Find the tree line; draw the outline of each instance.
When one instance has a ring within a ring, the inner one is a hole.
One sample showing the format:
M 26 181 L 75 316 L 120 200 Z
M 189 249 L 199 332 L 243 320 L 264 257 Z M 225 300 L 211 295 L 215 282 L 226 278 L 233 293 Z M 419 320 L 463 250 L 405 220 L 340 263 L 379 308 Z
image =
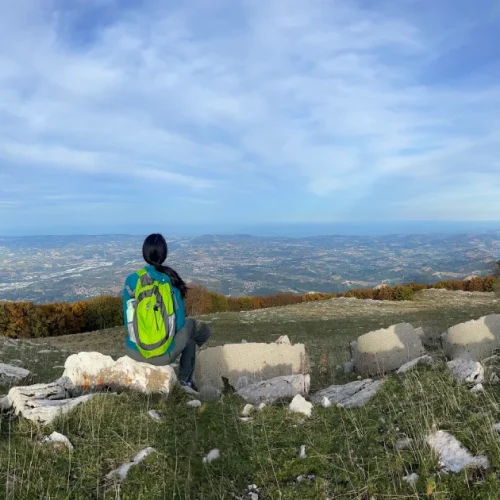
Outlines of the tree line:
M 0 301 L 0 335 L 16 338 L 37 338 L 82 333 L 123 325 L 122 296 L 100 296 L 89 300 L 67 303 L 35 304 L 31 302 L 14 302 Z M 444 281 L 429 285 L 412 283 L 404 285 L 389 286 L 384 285 L 375 289 L 356 289 L 341 293 L 309 293 L 301 295 L 292 293 L 282 293 L 266 296 L 227 297 L 222 294 L 212 292 L 199 284 L 191 284 L 186 298 L 186 314 L 192 316 L 221 312 L 236 312 L 283 306 L 343 297 L 349 298 L 398 301 L 405 300 L 412 300 L 416 292 L 429 288 L 479 292 L 487 292 L 498 291 L 500 287 L 500 261 L 493 276 L 472 278 L 464 281 L 458 280 Z

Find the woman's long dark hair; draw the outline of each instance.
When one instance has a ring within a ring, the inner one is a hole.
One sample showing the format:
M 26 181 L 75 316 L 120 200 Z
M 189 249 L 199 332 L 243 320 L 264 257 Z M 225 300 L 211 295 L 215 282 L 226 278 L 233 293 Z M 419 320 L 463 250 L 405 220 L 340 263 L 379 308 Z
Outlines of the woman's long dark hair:
M 153 266 L 156 270 L 169 276 L 172 285 L 180 290 L 182 297 L 185 298 L 188 288 L 186 284 L 175 270 L 163 264 L 167 257 L 168 249 L 165 238 L 160 234 L 155 233 L 148 236 L 144 241 L 142 250 L 144 259 L 147 263 Z

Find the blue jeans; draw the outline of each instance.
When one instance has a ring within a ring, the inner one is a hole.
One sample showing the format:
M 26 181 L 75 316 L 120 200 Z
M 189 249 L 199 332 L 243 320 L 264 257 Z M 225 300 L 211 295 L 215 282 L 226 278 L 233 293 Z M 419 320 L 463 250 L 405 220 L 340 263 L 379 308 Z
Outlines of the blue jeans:
M 174 339 L 175 344 L 172 351 L 163 355 L 150 358 L 144 358 L 139 351 L 126 347 L 126 355 L 138 362 L 142 362 L 157 366 L 171 365 L 180 355 L 179 372 L 179 380 L 184 381 L 190 380 L 194 372 L 196 355 L 196 346 L 200 347 L 207 341 L 211 334 L 210 328 L 204 322 L 197 328 L 196 321 L 187 317 L 184 327 L 176 332 Z

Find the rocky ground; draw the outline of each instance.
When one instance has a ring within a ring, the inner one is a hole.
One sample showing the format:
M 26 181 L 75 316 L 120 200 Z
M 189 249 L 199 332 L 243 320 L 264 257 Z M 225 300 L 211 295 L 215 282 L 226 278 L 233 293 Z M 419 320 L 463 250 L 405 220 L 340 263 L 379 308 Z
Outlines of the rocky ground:
M 290 401 L 271 405 L 243 417 L 245 403 L 236 394 L 225 394 L 220 401 L 187 406 L 188 396 L 175 390 L 168 399 L 123 393 L 112 397 L 100 394 L 43 429 L 24 419 L 0 419 L 0 498 L 163 498 L 244 499 L 291 498 L 310 499 L 343 498 L 500 498 L 500 437 L 495 426 L 500 420 L 500 390 L 496 384 L 484 383 L 481 391 L 471 392 L 471 384 L 457 381 L 440 356 L 438 335 L 454 324 L 491 313 L 500 313 L 500 304 L 492 295 L 426 291 L 409 304 L 342 299 L 260 311 L 211 315 L 204 318 L 214 328 L 210 344 L 247 341 L 272 341 L 285 333 L 295 342 L 305 342 L 312 359 L 311 398 L 316 403 L 309 418 L 288 408 Z M 323 406 L 314 394 L 318 389 L 356 379 L 356 375 L 339 370 L 337 365 L 349 358 L 349 342 L 365 332 L 405 321 L 424 328 L 429 352 L 437 355 L 438 362 L 415 367 L 405 374 L 389 376 L 367 405 L 353 408 L 335 404 Z M 95 350 L 115 356 L 123 354 L 123 328 L 35 342 L 0 341 L 1 361 L 32 371 L 30 375 L 14 384 L 54 381 L 62 373 L 64 362 L 70 352 Z M 438 452 L 444 446 L 456 447 L 460 456 L 476 466 L 460 470 L 456 462 L 447 462 Z M 3 381 L 4 392 L 14 382 Z M 68 437 L 70 445 L 62 441 L 60 435 Z

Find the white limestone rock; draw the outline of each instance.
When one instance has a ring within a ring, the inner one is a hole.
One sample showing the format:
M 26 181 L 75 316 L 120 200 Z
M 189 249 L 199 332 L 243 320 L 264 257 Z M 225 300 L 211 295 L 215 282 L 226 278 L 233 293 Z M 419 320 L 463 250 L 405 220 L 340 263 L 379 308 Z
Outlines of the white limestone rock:
M 220 458 L 220 450 L 218 449 L 212 449 L 203 459 L 203 463 L 208 464 L 206 463 L 210 463 Z
M 145 393 L 159 393 L 167 396 L 172 390 L 177 381 L 175 373 L 171 366 L 155 366 L 135 361 L 127 356 L 122 357 L 115 361 L 110 357 L 96 352 L 81 352 L 68 357 L 65 364 L 65 368 L 62 378 L 68 380 L 73 386 L 82 388 L 86 390 L 98 390 L 104 387 L 111 387 L 115 389 L 130 389 Z
M 334 385 L 319 391 L 310 398 L 314 404 L 322 404 L 324 407 L 324 398 L 327 398 L 331 404 L 341 405 L 346 408 L 351 408 L 365 405 L 380 389 L 385 381 L 379 380 L 366 379 L 364 380 L 356 381 L 343 385 Z
M 53 431 L 49 436 L 45 436 L 42 441 L 44 443 L 54 444 L 60 446 L 64 447 L 71 451 L 74 449 L 74 448 L 70 441 L 67 437 L 60 433 Z
M 470 392 L 474 393 L 476 394 L 481 393 L 485 391 L 483 384 L 479 383 L 479 384 L 474 385 Z
M 460 358 L 447 362 L 447 366 L 454 378 L 461 382 L 478 384 L 484 382 L 484 367 L 478 362 L 474 361 L 471 359 L 462 359 Z
M 306 449 L 306 445 L 301 445 L 299 452 L 299 458 L 302 459 L 306 459 L 307 457 Z
M 395 449 L 398 451 L 403 451 L 409 448 L 413 442 L 413 439 L 412 439 L 408 437 L 405 437 L 398 440 L 395 445 Z
M 308 417 L 310 417 L 312 413 L 312 409 L 313 407 L 312 403 L 308 402 L 301 394 L 297 394 L 293 399 L 289 406 L 290 410 L 295 413 L 300 413 Z
M 433 361 L 432 357 L 428 355 L 424 355 L 424 356 L 419 357 L 408 362 L 401 366 L 396 372 L 396 374 L 403 374 L 405 373 L 414 367 L 418 365 L 424 365 L 422 364 L 430 365 L 434 362 Z
M 414 473 L 408 475 L 403 477 L 403 480 L 409 484 L 410 486 L 414 486 L 416 482 L 417 482 L 419 478 L 418 474 Z
M 332 406 L 332 404 L 329 399 L 325 396 L 324 395 L 321 403 L 324 408 L 328 408 Z
M 30 375 L 30 371 L 20 367 L 2 363 L 0 363 L 0 381 L 6 380 L 9 381 L 17 381 L 25 378 Z
M 290 340 L 288 336 L 286 335 L 282 335 L 284 336 L 280 336 L 275 342 L 277 344 L 281 344 L 292 345 Z
M 15 414 L 23 417 L 37 423 L 45 425 L 52 423 L 58 417 L 67 413 L 79 405 L 93 398 L 96 394 L 91 394 L 75 397 L 71 397 L 66 388 L 57 382 L 47 384 L 38 384 L 30 386 L 20 387 L 14 387 L 10 389 L 8 397 Z
M 444 431 L 437 431 L 427 436 L 427 443 L 439 457 L 440 465 L 443 471 L 457 473 L 467 467 L 480 468 L 489 469 L 489 459 L 485 456 L 478 456 L 474 457 L 454 436 Z
M 409 361 L 424 355 L 425 351 L 421 339 L 411 324 L 405 323 L 401 323 L 389 327 L 389 328 L 372 331 L 360 336 L 357 341 L 351 344 L 355 368 L 356 372 L 364 376 L 381 374 L 396 370 Z
M 121 465 L 116 469 L 107 474 L 106 477 L 109 480 L 115 479 L 121 481 L 123 481 L 127 476 L 131 468 L 137 465 L 141 462 L 148 456 L 154 452 L 155 452 L 155 449 L 151 447 L 147 447 L 135 455 L 130 462 L 127 462 Z
M 464 358 L 479 361 L 492 355 L 494 350 L 500 348 L 500 314 L 492 314 L 475 320 L 471 320 L 451 327 L 443 337 L 443 341 L 445 353 L 449 358 L 453 359 Z
M 186 403 L 186 405 L 192 408 L 200 408 L 202 405 L 201 401 L 196 399 L 191 401 L 190 401 Z
M 244 417 L 250 417 L 253 412 L 255 411 L 255 407 L 254 406 L 250 404 L 246 404 L 243 409 L 241 413 L 241 416 Z
M 237 385 L 240 378 L 247 377 L 249 384 L 256 383 L 276 377 L 307 373 L 307 358 L 304 344 L 291 345 L 284 343 L 252 343 L 243 344 L 229 344 L 203 349 L 197 356 L 194 378 L 195 383 L 202 389 L 204 385 L 215 387 L 222 391 L 224 387 L 223 378 L 227 379 L 229 385 L 239 391 L 242 387 Z
M 148 410 L 148 414 L 153 420 L 157 421 L 161 421 L 162 419 L 162 417 L 160 413 L 154 410 L 150 410 L 149 412 Z
M 237 392 L 237 394 L 250 404 L 257 405 L 264 403 L 271 403 L 279 399 L 292 398 L 299 394 L 308 394 L 310 386 L 310 375 L 291 375 L 289 376 L 282 376 L 276 377 L 253 384 L 247 386 Z

